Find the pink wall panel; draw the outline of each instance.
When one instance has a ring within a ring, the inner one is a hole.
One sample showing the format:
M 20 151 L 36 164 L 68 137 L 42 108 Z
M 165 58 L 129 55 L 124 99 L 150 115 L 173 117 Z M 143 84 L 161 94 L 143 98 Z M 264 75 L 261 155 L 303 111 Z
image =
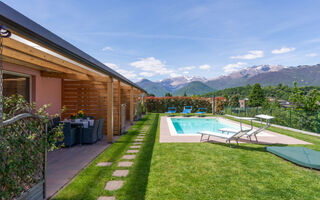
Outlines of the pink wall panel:
M 49 107 L 48 111 L 50 114 L 54 114 L 59 113 L 60 115 L 61 105 L 61 79 L 53 78 L 41 77 L 39 71 L 28 68 L 18 65 L 4 62 L 4 70 L 30 75 L 32 76 L 32 92 L 31 97 L 32 95 L 32 101 L 36 102 L 38 107 L 39 107 L 45 104 L 51 104 L 51 107 Z

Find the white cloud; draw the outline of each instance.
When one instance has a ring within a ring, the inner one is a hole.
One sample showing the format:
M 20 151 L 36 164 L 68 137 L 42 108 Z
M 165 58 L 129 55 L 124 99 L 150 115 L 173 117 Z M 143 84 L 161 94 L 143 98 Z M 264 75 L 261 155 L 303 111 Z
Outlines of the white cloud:
M 181 75 L 176 73 L 172 73 L 171 72 L 170 77 L 172 77 L 172 78 L 181 76 Z
M 291 47 L 292 48 L 287 47 L 283 47 L 279 49 L 275 49 L 270 52 L 273 54 L 281 54 L 290 52 L 295 50 L 297 48 Z
M 248 51 L 248 54 L 235 56 L 232 56 L 229 58 L 234 59 L 248 59 L 246 60 L 260 58 L 264 56 L 264 55 L 263 51 L 259 50 L 251 50 L 253 51 Z
M 155 74 L 148 72 L 142 72 L 138 74 L 142 75 L 140 76 L 147 77 L 151 77 Z
M 182 71 L 187 70 L 192 70 L 196 68 L 195 66 L 185 66 L 187 67 L 183 67 L 177 68 Z
M 144 71 L 150 71 L 154 73 L 155 74 L 159 74 L 163 75 L 164 74 L 168 74 L 173 73 L 173 71 L 169 69 L 166 68 L 165 64 L 161 61 L 152 57 L 146 57 L 148 58 L 143 58 L 138 61 L 136 61 L 129 64 L 134 67 L 135 67 Z
M 104 63 L 104 64 L 117 72 L 121 74 L 125 77 L 129 79 L 135 79 L 137 78 L 137 74 L 133 71 L 124 69 L 122 69 L 117 65 L 113 63 Z
M 310 54 L 306 54 L 306 56 L 311 57 L 315 57 L 319 54 L 315 53 L 308 53 Z
M 107 46 L 103 48 L 102 47 L 102 51 L 113 51 L 113 48 L 109 47 L 111 46 Z
M 123 69 L 120 69 L 116 70 L 116 71 L 121 74 L 125 77 L 129 79 L 133 79 L 137 78 L 137 74 L 133 71 Z
M 189 74 L 189 71 L 184 71 L 183 74 Z
M 206 64 L 204 65 L 199 66 L 199 69 L 206 70 L 208 70 L 212 67 L 210 65 Z
M 104 63 L 106 66 L 114 70 L 116 70 L 120 68 L 118 65 L 111 63 Z
M 247 63 L 239 62 L 238 62 L 234 64 L 229 64 L 223 67 L 224 71 L 227 73 L 233 72 L 238 70 L 244 68 Z

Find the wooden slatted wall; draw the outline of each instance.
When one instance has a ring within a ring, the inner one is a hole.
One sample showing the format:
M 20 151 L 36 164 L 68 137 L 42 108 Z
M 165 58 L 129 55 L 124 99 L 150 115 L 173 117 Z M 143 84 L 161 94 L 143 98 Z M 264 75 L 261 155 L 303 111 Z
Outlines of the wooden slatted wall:
M 83 110 L 87 116 L 92 116 L 96 119 L 105 118 L 103 130 L 103 134 L 107 134 L 107 104 L 108 106 L 107 97 L 107 85 L 106 83 L 87 81 L 62 80 L 62 106 L 66 106 L 66 111 L 62 114 L 62 119 L 66 118 L 70 118 L 70 115 L 80 110 Z

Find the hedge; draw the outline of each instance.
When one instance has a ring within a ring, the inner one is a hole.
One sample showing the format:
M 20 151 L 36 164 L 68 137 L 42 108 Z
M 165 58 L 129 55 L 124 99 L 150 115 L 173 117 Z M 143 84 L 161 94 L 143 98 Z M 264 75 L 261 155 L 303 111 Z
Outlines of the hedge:
M 184 106 L 192 106 L 192 112 L 196 112 L 201 108 L 207 108 L 207 112 L 210 113 L 212 112 L 212 105 L 210 99 L 210 98 L 189 97 L 147 97 L 146 100 L 146 106 L 147 112 L 158 113 L 164 113 L 168 111 L 168 107 L 176 107 L 178 113 L 183 111 Z

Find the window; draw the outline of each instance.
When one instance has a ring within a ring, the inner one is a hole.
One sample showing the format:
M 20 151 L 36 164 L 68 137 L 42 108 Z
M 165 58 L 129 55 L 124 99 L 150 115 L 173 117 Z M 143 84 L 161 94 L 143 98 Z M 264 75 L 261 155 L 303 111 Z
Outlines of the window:
M 7 97 L 8 97 L 14 94 L 18 94 L 23 96 L 29 103 L 31 99 L 30 98 L 30 76 L 27 75 L 10 72 L 4 71 L 3 74 L 3 95 Z

